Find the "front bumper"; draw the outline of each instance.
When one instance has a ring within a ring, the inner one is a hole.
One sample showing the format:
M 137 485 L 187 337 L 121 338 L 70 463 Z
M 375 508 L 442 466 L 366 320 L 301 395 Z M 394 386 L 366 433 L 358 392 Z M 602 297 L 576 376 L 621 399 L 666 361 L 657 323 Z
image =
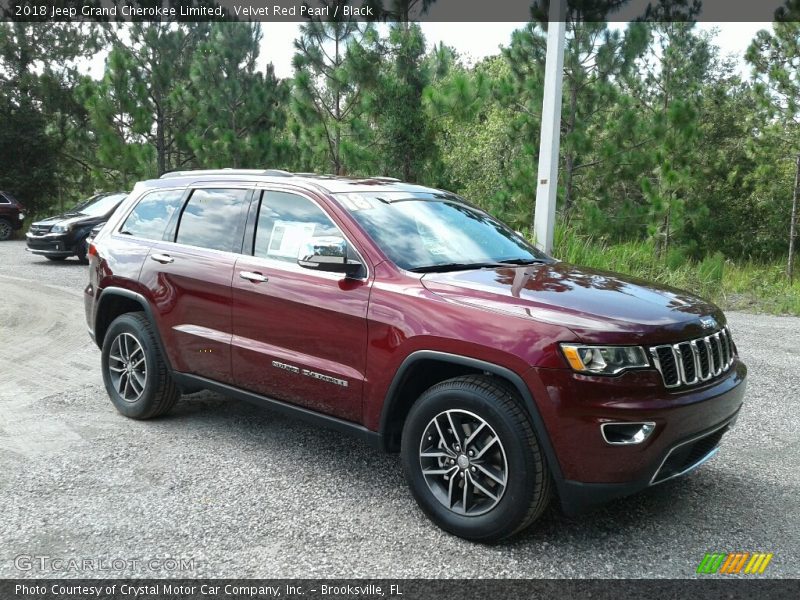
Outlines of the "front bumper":
M 74 255 L 74 245 L 67 234 L 53 235 L 55 234 L 46 234 L 41 236 L 37 236 L 26 233 L 27 251 L 37 255 L 54 256 L 61 256 L 68 257 Z
M 616 497 L 624 496 L 689 472 L 713 456 L 722 437 L 734 423 L 743 402 L 746 385 L 746 368 L 738 359 L 726 374 L 709 384 L 674 391 L 665 389 L 657 371 L 632 371 L 618 377 L 608 378 L 587 376 L 560 369 L 534 369 L 527 378 L 549 436 L 562 478 L 557 483 L 564 512 L 573 513 Z M 655 422 L 653 433 L 641 443 L 628 445 L 611 445 L 602 436 L 601 425 L 613 422 Z
M 646 476 L 637 480 L 621 483 L 587 483 L 569 480 L 562 481 L 559 491 L 562 509 L 568 515 L 579 514 L 597 505 L 606 503 L 614 499 L 631 495 L 650 487 L 690 473 L 715 456 L 719 449 L 719 440 L 733 425 L 738 417 L 738 413 L 723 423 L 675 445 L 658 465 L 652 476 Z M 690 451 L 687 456 L 679 456 L 680 461 L 674 469 L 667 470 L 668 462 L 685 448 L 692 448 L 696 443 L 709 445 L 693 456 Z

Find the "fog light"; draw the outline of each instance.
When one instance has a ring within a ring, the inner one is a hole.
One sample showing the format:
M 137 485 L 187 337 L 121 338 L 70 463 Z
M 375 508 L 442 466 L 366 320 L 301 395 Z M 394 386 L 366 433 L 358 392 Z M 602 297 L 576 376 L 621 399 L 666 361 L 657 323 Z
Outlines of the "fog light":
M 601 433 L 607 444 L 614 445 L 633 445 L 642 443 L 651 435 L 655 428 L 655 422 L 647 422 L 629 423 L 605 423 L 601 424 Z

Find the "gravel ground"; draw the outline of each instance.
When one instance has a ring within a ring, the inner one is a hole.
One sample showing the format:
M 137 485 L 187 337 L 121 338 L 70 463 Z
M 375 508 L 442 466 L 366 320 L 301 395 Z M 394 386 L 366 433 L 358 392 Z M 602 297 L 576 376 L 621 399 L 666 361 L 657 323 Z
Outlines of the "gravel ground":
M 141 563 L 105 575 L 217 577 L 529 577 L 691 577 L 706 551 L 759 551 L 775 553 L 765 577 L 800 577 L 800 447 L 798 399 L 800 395 L 800 319 L 731 313 L 731 328 L 750 373 L 747 400 L 735 430 L 726 436 L 720 455 L 693 474 L 571 520 L 551 509 L 537 525 L 508 543 L 490 547 L 471 544 L 441 532 L 421 514 L 406 488 L 397 456 L 381 454 L 358 441 L 206 392 L 185 398 L 168 418 L 142 423 L 118 416 L 107 397 L 99 374 L 99 352 L 85 333 L 81 295 L 87 269 L 73 260 L 58 264 L 25 253 L 23 241 L 0 243 L 0 487 L 0 577 L 93 575 L 86 573 L 17 569 L 14 558 L 23 555 L 102 560 L 192 559 L 191 570 L 150 570 Z

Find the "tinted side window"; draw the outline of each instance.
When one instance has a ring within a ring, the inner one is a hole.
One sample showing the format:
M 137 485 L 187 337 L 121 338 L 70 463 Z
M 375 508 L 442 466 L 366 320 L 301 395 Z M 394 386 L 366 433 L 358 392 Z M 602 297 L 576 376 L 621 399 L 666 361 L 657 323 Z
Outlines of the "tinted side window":
M 245 189 L 198 189 L 193 192 L 181 216 L 177 234 L 176 242 L 188 245 L 224 251 L 241 251 L 242 235 L 241 231 L 242 221 L 242 208 L 252 191 Z
M 311 201 L 301 196 L 285 192 L 267 191 L 263 193 L 255 235 L 254 256 L 295 263 L 301 243 L 310 237 L 331 236 L 341 236 L 340 231 L 323 211 Z
M 161 240 L 174 212 L 180 208 L 181 201 L 183 194 L 183 190 L 163 190 L 149 193 L 142 198 L 128 217 L 120 230 L 121 233 L 128 233 L 137 237 L 154 240 Z
M 0 193 L 0 204 L 8 204 L 12 203 L 3 195 L 5 194 Z

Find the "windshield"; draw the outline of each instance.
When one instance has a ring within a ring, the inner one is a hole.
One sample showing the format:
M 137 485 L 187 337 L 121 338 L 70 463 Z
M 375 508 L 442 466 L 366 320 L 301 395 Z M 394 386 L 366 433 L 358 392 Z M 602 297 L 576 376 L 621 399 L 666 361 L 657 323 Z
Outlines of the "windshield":
M 79 213 L 90 216 L 104 216 L 110 212 L 125 199 L 127 193 L 117 193 L 113 194 L 107 194 L 96 195 L 81 203 L 74 207 L 71 212 Z
M 339 194 L 337 198 L 397 266 L 407 270 L 421 272 L 438 270 L 443 271 L 509 264 L 526 264 L 551 260 L 513 231 L 487 214 L 472 207 L 456 196 L 447 194 L 411 194 L 404 192 Z

